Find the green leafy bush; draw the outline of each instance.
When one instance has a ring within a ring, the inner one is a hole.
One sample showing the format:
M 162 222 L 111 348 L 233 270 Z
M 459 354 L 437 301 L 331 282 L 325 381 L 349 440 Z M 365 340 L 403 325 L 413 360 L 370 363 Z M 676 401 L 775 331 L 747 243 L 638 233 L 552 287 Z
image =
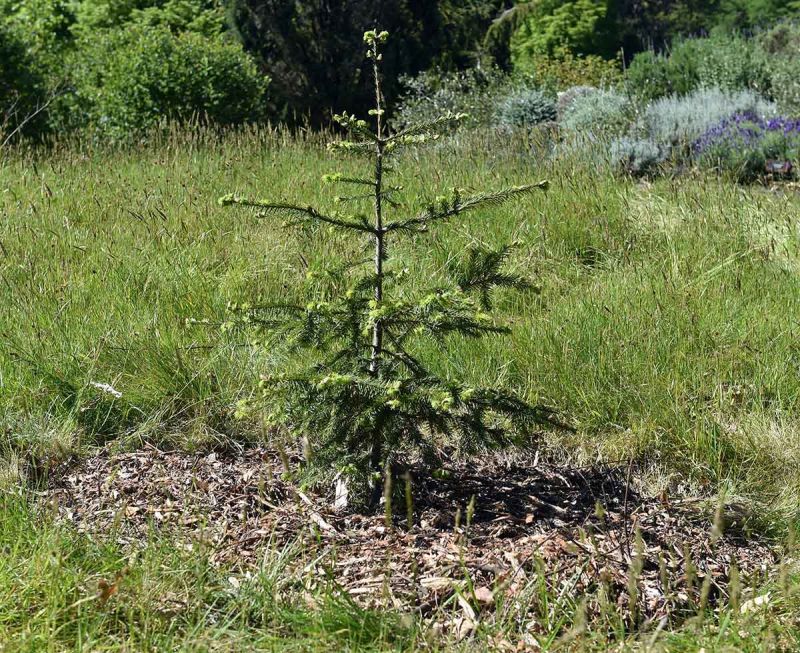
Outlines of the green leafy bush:
M 597 89 L 593 92 L 585 92 L 574 98 L 564 111 L 560 124 L 565 132 L 577 135 L 585 135 L 592 138 L 616 136 L 625 132 L 631 121 L 631 114 L 632 110 L 628 99 L 622 94 L 614 91 Z
M 652 51 L 644 51 L 636 55 L 631 62 L 626 72 L 625 79 L 625 86 L 627 93 L 640 102 L 647 102 L 676 93 L 677 81 L 674 74 L 674 70 L 669 57 Z
M 67 104 L 65 121 L 79 127 L 87 123 L 103 133 L 120 136 L 142 131 L 163 119 L 184 121 L 195 118 L 221 124 L 234 124 L 259 118 L 268 80 L 260 74 L 254 62 L 238 45 L 224 41 L 221 36 L 211 37 L 189 32 L 175 34 L 166 26 L 137 25 L 103 32 L 82 43 L 76 56 L 75 92 Z
M 644 103 L 673 94 L 682 95 L 694 89 L 698 85 L 697 60 L 690 48 L 692 41 L 685 41 L 678 44 L 672 53 L 658 53 L 652 50 L 643 51 L 635 55 L 626 72 L 625 85 L 628 94 L 637 101 Z
M 60 58 L 72 39 L 72 31 L 75 21 L 75 9 L 83 4 L 66 0 L 0 0 L 0 22 L 13 31 L 23 39 L 28 52 L 35 58 L 39 73 L 45 76 L 56 76 L 62 73 L 63 62 Z
M 218 35 L 225 30 L 225 13 L 220 0 L 93 0 L 89 2 L 79 2 L 76 6 L 76 23 L 72 30 L 78 38 L 87 38 L 101 30 L 111 29 L 130 24 L 136 25 L 165 26 L 175 33 L 184 32 L 193 32 L 211 36 Z
M 774 104 L 765 100 L 755 92 L 747 90 L 737 91 L 725 91 L 718 89 L 699 89 L 686 96 L 672 96 L 656 100 L 648 105 L 643 113 L 641 123 L 642 130 L 656 142 L 675 147 L 689 144 L 711 127 L 722 120 L 737 113 L 751 113 L 762 117 L 775 115 L 778 111 Z
M 618 60 L 608 60 L 596 55 L 577 56 L 567 51 L 551 56 L 545 55 L 537 55 L 515 65 L 515 73 L 527 75 L 535 85 L 553 92 L 557 92 L 578 85 L 601 87 L 613 87 L 623 78 Z
M 497 124 L 502 127 L 525 127 L 556 120 L 556 104 L 553 98 L 542 91 L 537 89 L 518 89 L 505 96 L 497 105 L 495 119 Z

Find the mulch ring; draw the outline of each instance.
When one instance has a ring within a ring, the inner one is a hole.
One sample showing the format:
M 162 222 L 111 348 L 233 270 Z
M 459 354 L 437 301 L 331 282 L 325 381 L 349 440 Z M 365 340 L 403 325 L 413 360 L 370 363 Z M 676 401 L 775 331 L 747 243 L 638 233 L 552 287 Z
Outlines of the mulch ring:
M 259 565 L 266 547 L 296 546 L 297 555 L 287 570 L 308 588 L 329 583 L 331 578 L 357 602 L 368 607 L 391 605 L 425 615 L 451 604 L 462 616 L 457 627 L 468 630 L 484 612 L 492 611 L 499 592 L 507 599 L 523 595 L 534 581 L 544 581 L 554 596 L 590 597 L 588 610 L 602 609 L 597 597 L 605 596 L 606 606 L 630 615 L 633 595 L 639 619 L 679 618 L 696 611 L 701 602 L 725 599 L 733 565 L 745 580 L 762 578 L 776 565 L 776 555 L 765 542 L 743 535 L 734 522 L 722 533 L 698 501 L 646 498 L 635 493 L 625 469 L 566 469 L 538 463 L 533 457 L 490 457 L 452 465 L 443 479 L 412 483 L 414 527 L 406 528 L 406 506 L 396 508 L 393 528 L 386 528 L 384 514 L 364 516 L 334 509 L 334 496 L 301 491 L 287 480 L 286 468 L 300 463 L 263 448 L 249 448 L 238 454 L 193 455 L 146 448 L 134 453 L 114 454 L 103 452 L 60 474 L 47 494 L 61 519 L 90 534 L 115 537 L 122 545 L 137 545 L 155 528 L 175 538 L 176 545 L 191 549 L 206 544 L 215 564 L 244 572 Z M 729 510 L 715 521 L 731 521 Z M 632 593 L 630 578 L 638 580 Z

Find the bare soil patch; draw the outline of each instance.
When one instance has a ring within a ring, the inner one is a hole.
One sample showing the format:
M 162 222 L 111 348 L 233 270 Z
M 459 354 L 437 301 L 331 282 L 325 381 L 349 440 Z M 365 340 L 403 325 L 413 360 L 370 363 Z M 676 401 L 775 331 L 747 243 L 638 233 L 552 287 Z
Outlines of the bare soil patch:
M 114 454 L 103 452 L 59 473 L 47 495 L 61 519 L 94 536 L 112 537 L 126 545 L 137 545 L 154 530 L 169 533 L 179 547 L 206 547 L 215 563 L 246 571 L 259 565 L 265 547 L 298 546 L 291 568 L 305 585 L 334 582 L 362 605 L 388 605 L 427 614 L 451 602 L 469 624 L 481 610 L 495 610 L 499 597 L 523 599 L 534 580 L 544 583 L 557 597 L 589 597 L 589 611 L 609 607 L 631 613 L 633 595 L 639 619 L 679 618 L 694 613 L 704 600 L 712 604 L 728 595 L 732 566 L 740 570 L 743 579 L 762 579 L 776 565 L 776 554 L 765 541 L 743 534 L 732 509 L 721 511 L 717 528 L 698 500 L 641 497 L 632 487 L 626 470 L 609 468 L 567 469 L 539 463 L 532 456 L 494 457 L 452 465 L 446 478 L 413 482 L 414 524 L 408 529 L 405 507 L 397 506 L 392 528 L 386 528 L 384 515 L 364 515 L 335 511 L 333 492 L 300 491 L 285 471 L 299 465 L 298 457 L 284 462 L 276 452 L 254 447 L 235 454 L 194 455 L 147 448 L 134 453 Z

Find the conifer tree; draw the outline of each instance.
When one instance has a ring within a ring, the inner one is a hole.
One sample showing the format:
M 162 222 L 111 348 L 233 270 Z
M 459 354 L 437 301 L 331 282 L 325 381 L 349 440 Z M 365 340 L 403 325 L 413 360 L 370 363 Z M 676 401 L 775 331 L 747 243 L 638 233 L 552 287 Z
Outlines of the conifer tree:
M 404 147 L 420 145 L 436 137 L 436 132 L 466 118 L 464 114 L 450 114 L 392 133 L 387 129 L 380 74 L 381 48 L 388 38 L 388 32 L 367 31 L 364 38 L 374 77 L 375 105 L 369 112 L 375 126 L 348 114 L 334 116 L 350 136 L 330 144 L 330 149 L 362 154 L 372 162 L 372 176 L 325 175 L 323 182 L 356 188 L 353 196 L 336 200 L 370 203 L 371 215 L 324 211 L 300 204 L 249 199 L 232 195 L 220 198 L 220 204 L 252 207 L 264 217 L 283 216 L 289 225 L 320 223 L 367 241 L 373 253 L 370 262 L 350 277 L 348 290 L 302 306 L 279 303 L 235 309 L 239 320 L 290 343 L 294 349 L 310 349 L 317 361 L 299 374 L 276 373 L 262 380 L 264 400 L 272 411 L 271 419 L 308 438 L 315 463 L 361 473 L 373 489 L 372 501 L 381 494 L 380 472 L 399 457 L 417 452 L 433 457 L 443 437 L 467 450 L 477 445 L 507 443 L 517 434 L 524 434 L 550 420 L 548 409 L 530 405 L 514 394 L 496 389 L 476 388 L 434 375 L 414 353 L 415 344 L 427 337 L 440 339 L 451 334 L 475 337 L 508 332 L 489 315 L 491 291 L 497 286 L 524 287 L 527 281 L 501 269 L 510 250 L 472 249 L 466 262 L 458 267 L 452 287 L 436 288 L 411 300 L 402 292 L 403 272 L 390 269 L 389 242 L 404 235 L 424 233 L 439 223 L 482 207 L 495 206 L 548 186 L 546 181 L 471 195 L 455 190 L 414 216 L 394 216 L 401 205 L 394 199 L 402 189 L 388 182 L 393 170 L 389 161 Z

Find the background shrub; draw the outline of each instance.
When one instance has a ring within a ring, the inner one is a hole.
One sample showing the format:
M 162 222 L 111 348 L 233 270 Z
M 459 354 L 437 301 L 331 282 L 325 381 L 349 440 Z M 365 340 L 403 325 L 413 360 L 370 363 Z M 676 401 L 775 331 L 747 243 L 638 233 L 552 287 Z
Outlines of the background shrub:
M 597 89 L 593 92 L 584 92 L 577 95 L 565 109 L 560 124 L 566 132 L 579 135 L 586 135 L 593 138 L 619 135 L 626 131 L 631 121 L 631 109 L 629 101 L 624 94 L 614 91 Z
M 800 75 L 798 71 L 800 64 L 800 24 L 784 22 L 758 36 L 757 41 L 769 63 L 770 83 L 770 92 L 782 113 L 796 116 L 800 114 Z
M 607 0 L 540 0 L 537 2 L 528 4 L 526 15 L 513 33 L 510 40 L 510 54 L 515 69 L 524 69 L 529 66 L 531 61 L 542 55 L 552 56 L 565 51 L 577 54 L 615 55 L 616 49 L 613 42 L 613 20 Z
M 790 115 L 800 116 L 800 59 L 786 57 L 773 62 L 771 69 L 771 94 L 781 112 Z
M 564 115 L 578 97 L 592 93 L 598 90 L 595 86 L 578 85 L 569 88 L 558 94 L 556 106 L 557 114 L 557 118 L 560 122 Z
M 750 89 L 767 95 L 772 85 L 769 58 L 756 41 L 736 35 L 715 35 L 709 38 L 681 39 L 675 43 L 667 54 L 660 54 L 650 51 L 639 53 L 633 58 L 625 77 L 626 87 L 631 95 L 641 101 L 648 101 L 671 95 L 685 95 L 699 88 L 718 88 L 732 91 Z
M 753 89 L 763 95 L 769 92 L 770 80 L 767 57 L 755 40 L 736 35 L 728 35 L 692 40 L 692 54 L 696 62 L 698 86 L 709 88 L 713 87 L 729 90 Z
M 97 32 L 130 24 L 168 27 L 172 32 L 195 32 L 210 36 L 215 36 L 225 32 L 225 14 L 222 4 L 217 0 L 160 0 L 156 2 L 149 0 L 93 0 L 75 3 L 75 24 L 70 31 L 79 38 L 89 38 Z
M 618 171 L 638 177 L 654 173 L 658 166 L 666 160 L 668 152 L 664 147 L 649 139 L 622 137 L 614 140 L 610 145 L 609 154 L 612 164 Z
M 689 38 L 682 38 L 675 41 L 668 50 L 667 71 L 671 94 L 681 95 L 690 93 L 700 85 L 698 66 L 698 60 L 701 55 L 699 51 L 701 46 L 697 45 L 701 39 Z
M 615 60 L 608 60 L 596 55 L 576 56 L 569 52 L 561 52 L 553 56 L 541 55 L 533 57 L 522 65 L 516 65 L 514 69 L 515 73 L 527 75 L 535 85 L 554 93 L 579 85 L 602 87 L 613 87 L 622 80 L 622 73 L 619 62 Z
M 696 89 L 700 83 L 698 64 L 699 52 L 698 39 L 684 39 L 677 42 L 669 53 L 660 54 L 651 50 L 638 53 L 631 62 L 625 75 L 625 85 L 629 94 L 639 102 L 646 102 L 671 95 L 684 95 Z
M 675 93 L 670 75 L 669 57 L 650 51 L 646 51 L 636 55 L 631 62 L 626 72 L 625 81 L 625 87 L 628 93 L 639 102 L 646 102 Z
M 770 56 L 797 56 L 800 51 L 800 23 L 791 21 L 782 21 L 771 28 L 761 32 L 756 36 L 756 40 L 761 50 Z
M 556 103 L 554 99 L 543 91 L 536 89 L 517 89 L 507 95 L 498 103 L 495 116 L 496 124 L 502 127 L 526 127 L 549 121 L 554 121 L 556 117 Z
M 383 55 L 384 89 L 387 105 L 394 108 L 403 89 L 398 80 L 404 75 L 414 76 L 433 68 L 452 72 L 470 67 L 478 58 L 476 53 L 489 26 L 505 3 L 501 0 L 386 0 L 378 2 L 374 0 L 226 0 L 230 21 L 246 50 L 254 55 L 273 80 L 270 89 L 270 107 L 276 116 L 292 120 L 293 116 L 317 124 L 329 121 L 331 110 L 355 112 L 372 100 L 374 91 L 370 86 L 371 70 L 362 60 L 363 48 L 362 35 L 377 26 L 399 36 L 396 42 L 389 42 Z
M 82 45 L 76 67 L 74 96 L 69 99 L 64 120 L 91 125 L 100 132 L 121 136 L 142 131 L 163 119 L 186 121 L 194 117 L 220 124 L 234 124 L 258 118 L 262 110 L 267 81 L 259 72 L 254 62 L 238 45 L 224 41 L 221 36 L 211 37 L 189 32 L 175 34 L 166 26 L 139 25 L 125 29 L 103 31 Z
M 512 85 L 508 77 L 496 68 L 473 68 L 462 72 L 448 72 L 435 69 L 423 73 L 415 77 L 404 77 L 402 81 L 405 88 L 397 107 L 394 117 L 394 125 L 399 128 L 412 124 L 432 120 L 448 112 L 467 112 L 470 118 L 464 124 L 473 126 L 490 124 L 495 114 L 498 97 L 503 97 L 510 92 Z
M 672 96 L 655 100 L 645 108 L 642 118 L 642 127 L 647 136 L 658 143 L 673 146 L 688 145 L 717 123 L 737 113 L 748 113 L 763 117 L 770 117 L 776 115 L 777 110 L 774 104 L 765 100 L 754 91 L 726 91 L 718 89 L 699 89 L 686 96 Z
M 693 145 L 693 152 L 695 159 L 701 167 L 718 170 L 733 175 L 739 182 L 749 182 L 764 177 L 766 170 L 766 164 L 768 160 L 789 161 L 796 167 L 800 161 L 800 119 L 790 119 L 779 117 L 766 120 L 752 113 L 741 113 L 721 121 L 706 131 Z

